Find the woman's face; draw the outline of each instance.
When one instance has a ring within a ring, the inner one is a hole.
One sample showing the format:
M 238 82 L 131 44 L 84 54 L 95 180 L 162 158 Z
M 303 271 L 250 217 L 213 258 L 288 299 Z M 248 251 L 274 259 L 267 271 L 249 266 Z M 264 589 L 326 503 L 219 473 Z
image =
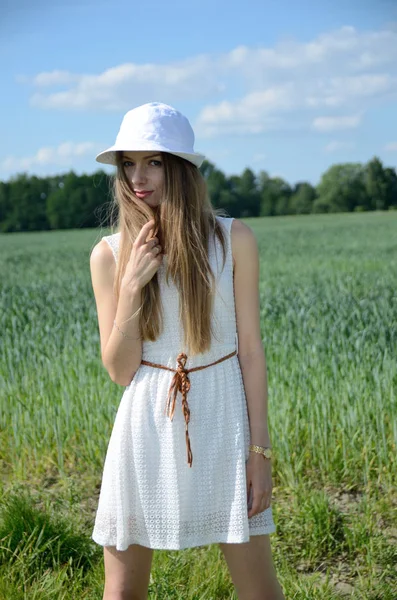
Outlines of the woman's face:
M 164 168 L 161 153 L 154 151 L 124 151 L 123 156 L 122 163 L 126 177 L 134 193 L 139 199 L 143 200 L 150 206 L 154 208 L 158 206 L 162 200 L 164 181 Z M 142 192 L 151 192 L 146 194 Z

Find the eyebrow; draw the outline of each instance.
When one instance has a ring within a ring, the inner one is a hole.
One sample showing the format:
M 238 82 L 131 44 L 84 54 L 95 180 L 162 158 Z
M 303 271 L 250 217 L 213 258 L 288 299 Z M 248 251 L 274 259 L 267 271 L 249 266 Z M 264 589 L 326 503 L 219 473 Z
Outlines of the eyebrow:
M 155 154 L 154 154 L 143 157 L 143 159 L 146 159 L 158 156 L 161 156 L 159 155 L 161 154 L 157 153 Z M 132 160 L 131 157 L 130 157 L 125 154 L 123 154 L 123 158 L 129 158 L 127 159 Z

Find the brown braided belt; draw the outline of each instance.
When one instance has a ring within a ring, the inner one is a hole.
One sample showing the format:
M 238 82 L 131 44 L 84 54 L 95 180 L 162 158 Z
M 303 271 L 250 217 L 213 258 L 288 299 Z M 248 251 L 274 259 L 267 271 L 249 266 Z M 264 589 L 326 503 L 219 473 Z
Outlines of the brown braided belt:
M 141 364 L 155 367 L 175 372 L 169 390 L 165 413 L 169 416 L 172 421 L 174 415 L 176 398 L 179 390 L 182 395 L 182 409 L 185 420 L 185 431 L 187 454 L 187 461 L 190 467 L 192 466 L 193 455 L 192 454 L 188 429 L 188 424 L 190 420 L 190 411 L 187 400 L 187 394 L 190 389 L 190 381 L 188 375 L 191 372 L 201 370 L 221 362 L 237 354 L 237 349 L 235 351 L 209 364 L 189 369 L 184 368 L 188 357 L 185 353 L 180 353 L 177 357 L 178 368 L 175 369 L 159 364 L 148 361 L 142 360 Z M 173 394 L 172 403 L 171 407 L 171 395 Z

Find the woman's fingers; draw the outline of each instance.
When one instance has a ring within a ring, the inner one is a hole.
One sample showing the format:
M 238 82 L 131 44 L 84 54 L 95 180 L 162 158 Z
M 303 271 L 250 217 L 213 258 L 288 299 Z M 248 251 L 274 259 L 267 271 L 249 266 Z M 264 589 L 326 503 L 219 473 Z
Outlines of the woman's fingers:
M 142 227 L 135 241 L 135 246 L 138 247 L 146 243 L 146 239 L 148 236 L 150 232 L 154 227 L 154 219 L 152 219 L 146 223 Z
M 253 494 L 252 501 L 252 505 L 250 509 L 248 514 L 249 518 L 263 511 L 269 507 L 271 502 L 271 491 L 269 498 L 269 493 L 262 490 L 256 490 L 252 485 L 251 490 L 251 494 Z
M 152 237 L 155 226 L 155 220 L 153 219 L 143 225 L 132 245 L 130 257 L 124 276 L 127 287 L 131 285 L 138 285 L 141 289 L 152 279 L 159 267 L 162 261 L 162 250 L 157 237 Z

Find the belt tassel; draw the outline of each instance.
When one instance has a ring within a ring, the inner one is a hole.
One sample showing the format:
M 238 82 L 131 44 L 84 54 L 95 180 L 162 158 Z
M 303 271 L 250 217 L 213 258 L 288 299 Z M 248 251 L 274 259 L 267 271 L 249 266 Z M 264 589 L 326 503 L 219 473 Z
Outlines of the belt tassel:
M 177 393 L 180 392 L 182 396 L 182 409 L 185 420 L 185 433 L 187 453 L 187 462 L 191 468 L 193 459 L 188 429 L 188 424 L 190 420 L 190 411 L 187 400 L 187 394 L 190 389 L 190 381 L 188 375 L 189 370 L 185 368 L 187 359 L 187 355 L 183 353 L 180 353 L 177 358 L 178 367 L 173 377 L 170 387 L 167 400 L 166 411 L 165 411 L 172 421 L 174 416 Z
M 187 454 L 187 461 L 190 467 L 192 466 L 193 458 L 188 428 L 188 424 L 190 420 L 190 411 L 187 400 L 187 393 L 189 392 L 191 384 L 188 375 L 189 372 L 198 371 L 221 362 L 237 354 L 237 349 L 231 353 L 209 364 L 189 369 L 185 368 L 187 357 L 186 353 L 180 353 L 177 357 L 178 366 L 176 370 L 166 366 L 148 361 L 142 359 L 141 364 L 155 367 L 175 372 L 168 393 L 165 412 L 172 421 L 174 415 L 178 390 L 182 396 L 182 409 L 185 421 L 185 435 Z

